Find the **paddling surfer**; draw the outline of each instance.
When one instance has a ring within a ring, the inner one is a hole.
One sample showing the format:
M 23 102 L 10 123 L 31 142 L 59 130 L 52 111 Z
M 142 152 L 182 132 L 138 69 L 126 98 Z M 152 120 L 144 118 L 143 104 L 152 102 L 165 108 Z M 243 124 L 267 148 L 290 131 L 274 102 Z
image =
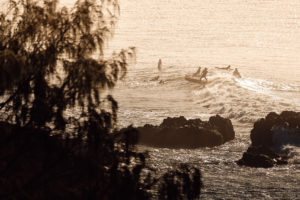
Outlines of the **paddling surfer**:
M 216 67 L 217 69 L 228 70 L 232 70 L 231 67 L 231 65 L 226 66 L 228 67 Z

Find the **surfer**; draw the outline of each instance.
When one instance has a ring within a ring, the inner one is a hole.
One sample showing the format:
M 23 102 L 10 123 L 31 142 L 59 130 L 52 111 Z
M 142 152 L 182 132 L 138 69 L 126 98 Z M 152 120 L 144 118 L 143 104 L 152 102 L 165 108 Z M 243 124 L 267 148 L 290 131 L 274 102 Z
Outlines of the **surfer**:
M 206 69 L 205 67 L 204 70 L 202 72 L 200 77 L 200 81 L 201 81 L 203 77 L 207 82 L 207 76 L 206 78 L 208 71 L 207 67 Z
M 199 75 L 201 71 L 201 67 L 199 67 L 197 71 L 194 73 L 193 72 L 193 76 L 195 76 Z
M 158 64 L 158 69 L 160 73 L 162 70 L 162 63 L 161 59 L 159 59 Z
M 228 67 L 216 67 L 217 69 L 228 70 L 232 70 L 231 67 L 231 65 L 226 66 Z
M 159 76 L 156 76 L 151 79 L 149 80 L 151 81 L 155 81 L 159 80 Z
M 159 59 L 158 64 L 158 71 L 161 72 L 162 70 L 162 63 L 161 59 Z M 152 81 L 158 81 L 160 77 L 160 75 L 156 76 L 149 80 Z
M 236 67 L 233 73 L 233 77 L 234 76 L 238 78 L 241 78 L 241 76 L 237 68 Z

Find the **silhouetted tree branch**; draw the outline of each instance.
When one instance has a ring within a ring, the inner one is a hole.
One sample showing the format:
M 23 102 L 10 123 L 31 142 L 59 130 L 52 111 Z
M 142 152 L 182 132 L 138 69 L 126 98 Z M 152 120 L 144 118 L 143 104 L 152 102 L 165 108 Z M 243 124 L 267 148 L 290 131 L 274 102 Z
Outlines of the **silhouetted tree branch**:
M 113 33 L 114 28 L 119 12 L 119 5 L 117 0 L 77 0 L 72 8 L 58 7 L 59 0 L 7 0 L 8 12 L 0 14 L 0 112 L 6 114 L 6 119 L 0 123 L 0 137 L 3 142 L 0 148 L 0 185 L 4 185 L 0 191 L 0 199 L 151 199 L 150 191 L 159 180 L 154 176 L 154 171 L 147 166 L 144 153 L 138 153 L 134 151 L 129 138 L 117 141 L 111 132 L 116 130 L 118 103 L 111 95 L 104 96 L 104 91 L 113 89 L 117 82 L 126 75 L 128 63 L 135 58 L 135 47 L 123 50 L 107 59 L 104 56 L 104 46 Z M 196 189 L 193 197 L 198 197 L 200 193 Z M 184 194 L 191 192 L 183 190 Z M 201 176 L 194 176 L 197 180 Z

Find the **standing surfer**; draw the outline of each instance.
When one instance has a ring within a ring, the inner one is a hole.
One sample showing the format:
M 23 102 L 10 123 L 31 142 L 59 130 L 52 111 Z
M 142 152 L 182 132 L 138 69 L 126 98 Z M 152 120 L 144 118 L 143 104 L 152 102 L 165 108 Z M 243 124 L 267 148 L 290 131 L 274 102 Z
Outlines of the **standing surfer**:
M 205 67 L 204 70 L 202 72 L 200 77 L 200 81 L 201 81 L 203 77 L 207 82 L 207 76 L 206 78 L 208 71 L 207 67 L 206 69 Z
M 158 63 L 158 67 L 157 65 L 159 73 L 163 72 L 162 71 L 162 63 L 161 59 L 159 59 Z M 160 77 L 160 73 L 159 75 L 154 77 L 151 79 L 149 80 L 152 81 L 158 81 Z
M 160 73 L 162 70 L 162 63 L 161 59 L 159 59 L 158 64 L 158 69 Z

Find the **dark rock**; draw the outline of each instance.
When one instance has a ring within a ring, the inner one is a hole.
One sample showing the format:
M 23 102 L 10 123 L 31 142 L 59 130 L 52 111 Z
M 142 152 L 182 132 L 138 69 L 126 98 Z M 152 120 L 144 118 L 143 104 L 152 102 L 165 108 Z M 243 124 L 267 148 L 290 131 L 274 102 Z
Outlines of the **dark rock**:
M 139 138 L 139 143 L 141 144 L 159 147 L 178 148 L 192 148 L 203 147 L 208 146 L 208 147 L 220 145 L 224 143 L 223 136 L 216 130 L 211 130 L 203 128 L 193 127 L 169 128 L 157 128 L 157 127 L 150 129 L 145 129 L 142 127 L 138 128 L 140 133 Z
M 282 155 L 275 152 L 274 149 L 279 149 L 283 146 L 287 144 L 299 144 L 300 141 L 290 141 L 293 140 L 299 140 L 300 136 L 298 137 L 300 130 L 300 112 L 284 111 L 279 115 L 273 112 L 269 113 L 266 117 L 256 121 L 250 135 L 251 141 L 252 143 L 241 159 L 237 161 L 237 164 L 242 165 L 253 167 L 271 167 L 275 165 L 279 165 L 288 164 L 288 158 L 286 155 Z M 287 138 L 284 140 L 281 138 Z
M 203 124 L 205 123 L 200 120 L 202 119 L 192 119 L 188 120 L 183 116 L 179 116 L 181 117 L 175 117 L 173 118 L 169 117 L 163 120 L 163 121 L 160 125 L 160 127 L 165 128 L 163 127 L 173 128 L 177 128 L 186 126 L 190 126 L 197 127 L 205 125 Z
M 272 112 L 267 115 L 265 119 L 261 119 L 256 122 L 255 121 L 254 127 L 251 131 L 250 137 L 252 142 L 252 145 L 256 146 L 261 145 L 272 147 L 273 145 L 273 135 L 274 133 L 273 128 L 276 127 L 283 127 L 287 129 L 291 129 L 293 128 L 300 129 L 300 112 L 287 111 L 283 111 L 280 115 L 276 114 L 277 113 Z
M 268 156 L 263 154 L 254 154 L 247 152 L 246 151 L 243 155 L 242 159 L 238 160 L 237 163 L 239 165 L 243 165 L 251 167 L 256 167 L 269 168 L 274 166 L 275 162 L 275 161 Z
M 241 165 L 253 167 L 260 167 L 267 168 L 272 167 L 275 165 L 280 165 L 289 163 L 285 160 L 287 159 L 278 154 L 272 149 L 268 147 L 264 146 L 250 146 L 247 150 L 243 155 L 243 157 L 239 160 L 237 162 L 238 165 Z
M 137 128 L 138 132 L 138 143 L 140 144 L 154 146 L 158 147 L 179 148 L 187 148 L 208 147 L 217 146 L 222 144 L 230 140 L 234 139 L 235 134 L 230 119 L 225 119 L 217 115 L 217 116 L 210 118 L 209 122 L 202 121 L 201 119 L 192 119 L 188 120 L 183 116 L 172 118 L 169 117 L 163 120 L 163 121 L 159 126 L 155 126 L 147 124 L 145 126 Z M 133 137 L 136 137 L 135 134 L 132 134 Z
M 283 111 L 280 116 L 285 122 L 287 122 L 289 127 L 292 128 L 300 128 L 300 112 L 287 111 Z
M 260 154 L 265 155 L 271 158 L 271 159 L 275 159 L 280 157 L 279 154 L 278 154 L 273 150 L 272 149 L 265 146 L 250 146 L 247 150 L 248 153 L 253 154 Z
M 235 134 L 232 123 L 231 123 L 230 119 L 223 118 L 218 115 L 217 115 L 209 118 L 209 122 L 214 126 L 216 127 L 218 131 L 222 134 L 225 142 L 228 141 L 233 140 L 235 136 Z
M 276 160 L 276 164 L 279 165 L 284 165 L 288 164 L 288 158 L 282 157 L 277 159 Z

